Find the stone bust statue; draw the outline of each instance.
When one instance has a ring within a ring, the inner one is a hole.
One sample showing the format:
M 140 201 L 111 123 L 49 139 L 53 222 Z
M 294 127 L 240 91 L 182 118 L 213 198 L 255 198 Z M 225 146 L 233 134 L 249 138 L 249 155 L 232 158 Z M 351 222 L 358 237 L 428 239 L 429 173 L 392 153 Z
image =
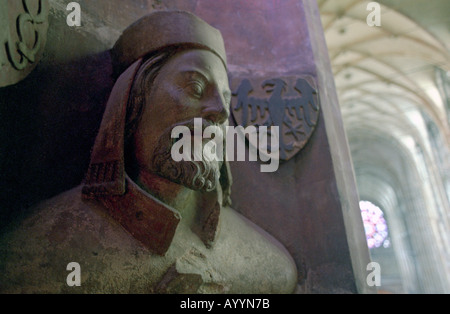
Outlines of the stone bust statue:
M 8 232 L 0 241 L 0 291 L 18 293 L 254 293 L 291 293 L 296 289 L 297 275 L 295 264 L 286 249 L 276 240 L 230 207 L 231 177 L 228 162 L 188 161 L 175 162 L 169 154 L 173 141 L 170 131 L 178 124 L 192 128 L 193 118 L 201 118 L 204 124 L 224 128 L 228 120 L 231 93 L 228 86 L 227 63 L 223 40 L 220 32 L 192 14 L 178 11 L 165 11 L 148 14 L 125 30 L 111 51 L 116 82 L 110 95 L 99 131 L 91 155 L 91 160 L 85 180 L 82 185 L 37 205 L 32 214 L 17 228 Z M 79 263 L 81 270 L 81 286 L 70 288 L 66 282 L 67 265 L 72 262 Z

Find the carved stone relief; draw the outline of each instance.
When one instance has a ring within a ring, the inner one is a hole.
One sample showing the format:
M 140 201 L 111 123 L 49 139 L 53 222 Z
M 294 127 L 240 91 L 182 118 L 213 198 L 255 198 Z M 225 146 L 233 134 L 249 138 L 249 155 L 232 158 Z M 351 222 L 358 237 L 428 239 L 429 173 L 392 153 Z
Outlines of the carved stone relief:
M 16 84 L 23 79 L 34 69 L 41 57 L 45 45 L 48 26 L 48 0 L 24 0 L 20 1 L 0 1 L 0 87 Z
M 245 127 L 252 125 L 257 127 L 262 126 L 278 126 L 280 131 L 279 138 L 279 155 L 281 161 L 286 161 L 292 158 L 296 154 L 305 146 L 315 129 L 319 116 L 319 100 L 314 81 L 311 77 L 278 77 L 269 79 L 265 78 L 232 78 L 233 97 L 231 105 L 232 116 L 237 125 Z

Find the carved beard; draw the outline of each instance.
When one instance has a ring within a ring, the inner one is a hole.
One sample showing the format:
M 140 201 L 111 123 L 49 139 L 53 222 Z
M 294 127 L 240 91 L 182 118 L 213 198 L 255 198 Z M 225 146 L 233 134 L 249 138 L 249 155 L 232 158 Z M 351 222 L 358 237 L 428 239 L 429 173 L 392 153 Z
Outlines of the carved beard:
M 187 126 L 193 133 L 194 127 L 194 122 L 193 120 L 185 124 L 177 124 L 167 129 L 160 138 L 154 152 L 152 162 L 152 170 L 157 174 L 171 181 L 182 185 L 193 190 L 205 192 L 209 192 L 215 190 L 219 181 L 221 162 L 216 160 L 206 160 L 200 156 L 194 156 L 194 149 L 192 149 L 191 157 L 191 161 L 182 160 L 178 162 L 174 161 L 171 155 L 171 150 L 173 145 L 176 141 L 171 136 L 172 129 L 176 126 Z M 203 130 L 211 124 L 203 120 Z M 195 161 L 195 159 L 201 159 L 200 161 Z M 202 152 L 203 148 L 204 143 L 202 143 Z

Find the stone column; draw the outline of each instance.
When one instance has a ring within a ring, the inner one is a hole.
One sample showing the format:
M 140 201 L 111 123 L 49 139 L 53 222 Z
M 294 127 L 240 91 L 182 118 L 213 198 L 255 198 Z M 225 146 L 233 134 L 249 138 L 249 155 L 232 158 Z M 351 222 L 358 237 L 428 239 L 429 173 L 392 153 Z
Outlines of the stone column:
M 314 54 L 319 76 L 319 81 L 323 82 L 322 87 L 326 87 L 321 91 L 323 116 L 324 116 L 328 141 L 333 162 L 333 167 L 335 178 L 335 182 L 339 195 L 339 199 L 335 200 L 340 204 L 340 210 L 343 216 L 355 283 L 359 293 L 376 293 L 376 288 L 368 286 L 366 282 L 367 270 L 367 265 L 370 261 L 370 258 L 360 217 L 359 200 L 351 156 L 348 145 L 348 141 L 345 133 L 330 63 L 323 30 L 320 21 L 319 11 L 316 2 L 308 1 L 303 1 L 305 6 L 307 22 L 309 28 L 312 48 Z
M 235 91 L 244 78 L 250 81 L 255 90 L 260 88 L 259 83 L 265 79 L 284 78 L 311 76 L 317 88 L 320 101 L 320 111 L 315 128 L 305 145 L 288 160 L 281 163 L 279 169 L 273 173 L 261 173 L 259 162 L 232 162 L 232 170 L 234 178 L 232 199 L 233 207 L 278 238 L 288 249 L 295 259 L 299 272 L 300 292 L 313 293 L 321 292 L 330 293 L 352 292 L 369 293 L 377 291 L 366 284 L 367 265 L 370 261 L 358 204 L 358 196 L 348 144 L 343 125 L 328 54 L 317 5 L 314 1 L 229 1 L 212 3 L 205 1 L 195 1 L 196 5 L 180 5 L 184 9 L 193 9 L 195 13 L 222 31 L 226 43 L 232 87 Z M 288 91 L 281 97 L 294 97 Z

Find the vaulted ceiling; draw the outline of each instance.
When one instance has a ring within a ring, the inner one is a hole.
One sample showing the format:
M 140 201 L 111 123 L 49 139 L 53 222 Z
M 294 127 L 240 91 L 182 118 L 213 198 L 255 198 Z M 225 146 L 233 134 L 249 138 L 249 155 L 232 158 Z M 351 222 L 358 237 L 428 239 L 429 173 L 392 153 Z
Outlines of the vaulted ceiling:
M 368 26 L 367 19 L 372 10 L 368 10 L 369 1 L 359 0 L 317 0 L 319 7 L 335 79 L 339 101 L 352 155 L 360 196 L 383 207 L 390 217 L 412 217 L 417 212 L 422 212 L 424 225 L 419 226 L 416 221 L 405 221 L 405 227 L 429 228 L 435 243 L 443 247 L 440 258 L 444 258 L 444 264 L 449 264 L 450 253 L 448 249 L 450 210 L 449 206 L 450 186 L 450 1 L 446 0 L 385 0 L 374 2 L 380 6 L 380 26 Z
M 424 134 L 417 109 L 426 114 L 436 123 L 448 145 L 450 133 L 445 106 L 440 96 L 436 82 L 436 66 L 450 73 L 450 51 L 443 41 L 445 37 L 438 38 L 424 27 L 419 22 L 408 17 L 397 10 L 381 4 L 381 26 L 369 27 L 366 21 L 368 15 L 371 11 L 367 10 L 367 1 L 356 0 L 318 0 L 319 5 L 343 114 L 347 126 L 354 128 L 373 128 L 397 137 L 412 136 L 417 142 L 422 143 Z M 450 12 L 450 1 L 439 1 L 447 7 L 446 12 Z
M 388 166 L 388 161 L 376 158 L 376 151 L 369 153 L 377 137 L 395 143 L 399 150 L 420 151 L 430 163 L 434 163 L 437 155 L 442 157 L 436 171 L 448 171 L 448 164 L 450 136 L 448 99 L 443 98 L 441 89 L 450 78 L 450 17 L 450 1 L 442 0 L 426 1 L 421 0 L 408 2 L 395 0 L 380 1 L 381 25 L 370 27 L 367 23 L 368 14 L 373 12 L 367 9 L 369 1 L 355 0 L 318 0 L 322 20 L 330 55 L 343 117 L 356 167 L 365 164 Z M 434 151 L 433 140 L 440 148 L 439 152 Z

